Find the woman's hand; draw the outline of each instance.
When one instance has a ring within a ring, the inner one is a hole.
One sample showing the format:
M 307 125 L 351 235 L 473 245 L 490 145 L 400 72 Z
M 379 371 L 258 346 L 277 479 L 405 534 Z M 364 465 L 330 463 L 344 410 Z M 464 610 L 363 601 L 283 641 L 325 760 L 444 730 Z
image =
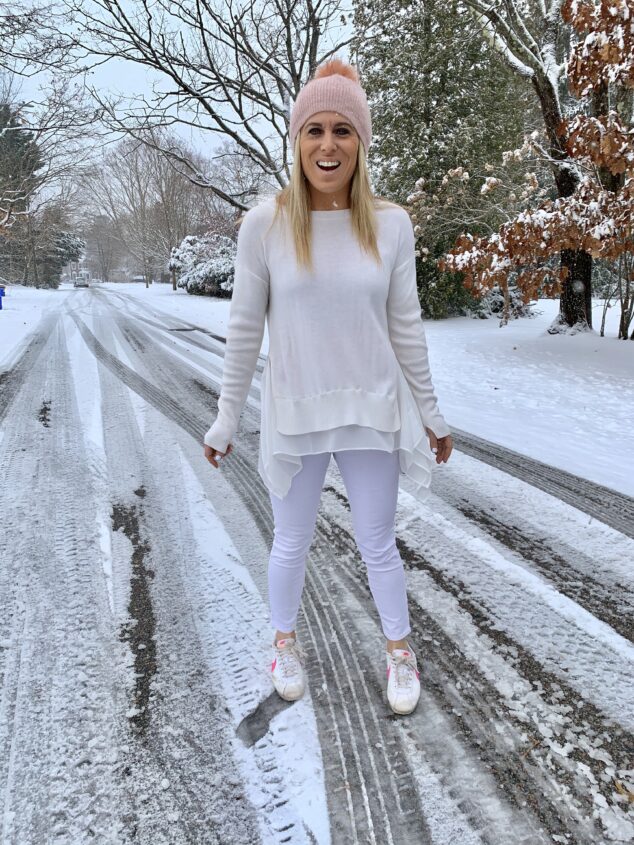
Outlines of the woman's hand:
M 431 450 L 436 452 L 436 463 L 447 462 L 452 451 L 453 447 L 452 438 L 450 434 L 440 438 L 437 438 L 433 431 L 429 428 L 426 427 L 430 442 L 430 446 Z
M 217 458 L 221 458 L 227 456 L 233 449 L 232 444 L 228 444 L 227 452 L 221 452 L 205 444 L 204 447 L 204 453 L 205 457 L 214 467 L 218 468 Z

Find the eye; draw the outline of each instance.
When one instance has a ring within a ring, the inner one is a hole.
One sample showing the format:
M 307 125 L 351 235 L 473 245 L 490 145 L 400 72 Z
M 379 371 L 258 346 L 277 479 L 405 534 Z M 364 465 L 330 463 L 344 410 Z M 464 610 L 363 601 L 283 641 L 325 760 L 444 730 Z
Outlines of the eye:
M 350 130 L 345 127 L 339 127 L 335 132 L 343 136 L 350 134 Z M 307 135 L 313 135 L 322 131 L 319 127 L 310 127 L 307 131 Z

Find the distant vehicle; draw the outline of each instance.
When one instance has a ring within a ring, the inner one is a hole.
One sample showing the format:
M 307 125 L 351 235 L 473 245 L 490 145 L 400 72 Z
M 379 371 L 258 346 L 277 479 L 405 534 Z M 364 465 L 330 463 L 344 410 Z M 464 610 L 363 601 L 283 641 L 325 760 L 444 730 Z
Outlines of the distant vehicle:
M 90 286 L 89 280 L 84 278 L 79 278 L 74 280 L 74 287 L 77 288 L 82 287 L 89 288 Z

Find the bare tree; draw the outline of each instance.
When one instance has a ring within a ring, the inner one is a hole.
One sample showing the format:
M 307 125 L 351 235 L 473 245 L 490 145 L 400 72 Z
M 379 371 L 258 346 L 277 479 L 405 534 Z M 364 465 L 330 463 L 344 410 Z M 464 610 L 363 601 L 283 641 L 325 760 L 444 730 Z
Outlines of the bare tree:
M 86 174 L 83 180 L 88 207 L 95 216 L 102 215 L 109 221 L 121 246 L 131 257 L 134 264 L 145 276 L 146 282 L 166 268 L 172 248 L 178 245 L 187 234 L 195 234 L 217 226 L 221 230 L 226 227 L 227 206 L 212 195 L 208 189 L 195 185 L 180 172 L 177 166 L 156 147 L 160 140 L 154 132 L 154 142 L 146 143 L 130 137 L 123 140 Z M 181 157 L 188 157 L 200 167 L 205 167 L 201 156 L 181 146 L 177 147 L 175 140 L 161 132 L 160 144 L 178 151 Z
M 81 93 L 73 83 L 53 82 L 49 87 L 44 100 L 39 103 L 19 100 L 19 90 L 13 87 L 14 77 L 7 76 L 0 78 L 0 144 L 9 149 L 23 149 L 23 155 L 19 161 L 5 160 L 0 171 L 10 166 L 14 168 L 10 179 L 0 179 L 0 229 L 10 227 L 18 217 L 35 211 L 44 204 L 60 201 L 67 194 L 70 183 L 77 182 L 80 172 L 88 163 L 92 154 L 89 142 L 91 115 L 79 104 Z
M 86 261 L 91 272 L 99 278 L 106 282 L 110 281 L 114 271 L 122 259 L 124 249 L 118 236 L 116 228 L 112 222 L 105 214 L 95 214 L 85 224 L 82 228 L 82 235 L 86 243 Z
M 89 171 L 84 180 L 85 184 L 89 184 L 95 207 L 100 209 L 113 223 L 119 239 L 133 257 L 137 268 L 141 270 L 148 286 L 155 269 L 156 244 L 152 216 L 153 199 L 149 178 L 149 152 L 141 143 L 128 139 L 105 155 L 102 163 Z
M 51 3 L 28 0 L 21 4 L 0 3 L 0 109 L 3 115 L 0 131 L 5 162 L 17 167 L 10 180 L 4 180 L 0 188 L 0 230 L 11 226 L 18 216 L 33 212 L 33 202 L 63 204 L 61 195 L 55 198 L 55 192 L 66 191 L 59 186 L 88 158 L 87 144 L 97 119 L 94 103 L 87 107 L 84 86 L 69 75 L 74 44 L 60 6 Z M 28 78 L 37 78 L 38 86 L 36 94 L 26 97 L 22 94 L 23 86 Z M 26 152 L 23 162 L 16 162 L 15 151 L 20 148 Z M 13 153 L 7 158 L 7 149 Z
M 73 40 L 67 32 L 67 22 L 60 7 L 52 3 L 29 2 L 14 3 L 3 2 L 0 6 L 0 69 L 20 76 L 31 77 L 46 68 L 53 69 L 59 72 L 60 67 L 68 62 L 73 46 Z
M 83 33 L 77 44 L 85 46 L 98 61 L 123 58 L 155 71 L 158 80 L 152 98 L 140 95 L 125 102 L 108 97 L 94 87 L 90 91 L 107 116 L 111 127 L 148 140 L 148 130 L 180 124 L 193 127 L 234 143 L 233 151 L 220 150 L 212 160 L 215 165 L 237 152 L 250 162 L 267 185 L 282 187 L 289 181 L 290 153 L 287 136 L 290 104 L 317 64 L 345 48 L 353 37 L 337 36 L 347 27 L 347 12 L 341 0 L 280 0 L 268 4 L 259 0 L 196 0 L 65 0 Z M 248 182 L 241 190 L 227 190 L 214 174 L 204 173 L 194 161 L 164 147 L 164 153 L 177 159 L 197 184 L 204 185 L 236 209 L 247 209 L 257 184 Z

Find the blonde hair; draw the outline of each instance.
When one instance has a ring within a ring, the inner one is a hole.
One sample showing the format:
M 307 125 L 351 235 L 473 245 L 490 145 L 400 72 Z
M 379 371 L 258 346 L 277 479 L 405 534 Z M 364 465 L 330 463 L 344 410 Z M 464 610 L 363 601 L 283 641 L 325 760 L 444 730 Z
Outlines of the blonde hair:
M 279 216 L 284 214 L 293 238 L 298 264 L 312 270 L 311 240 L 311 204 L 308 183 L 301 164 L 300 141 L 300 133 L 297 134 L 294 147 L 294 157 L 290 181 L 275 197 L 276 205 L 273 225 Z M 360 141 L 358 147 L 357 164 L 351 180 L 350 203 L 352 229 L 361 247 L 375 258 L 378 264 L 383 263 L 377 244 L 377 230 L 376 209 L 385 205 L 395 205 L 373 194 L 363 145 Z

